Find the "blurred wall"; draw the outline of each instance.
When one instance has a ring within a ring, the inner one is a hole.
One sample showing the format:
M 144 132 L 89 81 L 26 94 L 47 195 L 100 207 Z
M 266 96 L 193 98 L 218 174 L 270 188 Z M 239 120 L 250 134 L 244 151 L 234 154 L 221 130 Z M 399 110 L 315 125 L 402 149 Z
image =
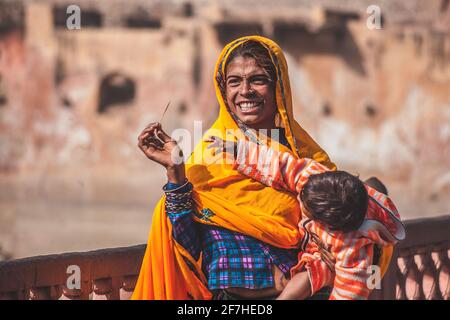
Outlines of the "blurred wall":
M 418 1 L 180 1 L 62 1 L 4 1 L 0 3 L 0 247 L 5 257 L 104 247 L 145 242 L 151 221 L 151 210 L 159 197 L 165 180 L 163 170 L 146 159 L 137 148 L 137 135 L 148 122 L 159 120 L 169 100 L 171 105 L 163 121 L 168 133 L 179 127 L 193 131 L 193 120 L 202 120 L 205 131 L 218 113 L 212 80 L 214 65 L 221 48 L 230 40 L 247 34 L 260 34 L 274 39 L 285 51 L 288 61 L 296 118 L 341 168 L 366 177 L 376 175 L 385 182 L 404 218 L 450 214 L 450 5 L 448 0 Z M 68 30 L 66 26 L 66 6 L 76 3 L 81 9 L 81 30 Z M 382 12 L 382 29 L 374 30 L 367 28 L 367 7 L 376 3 Z

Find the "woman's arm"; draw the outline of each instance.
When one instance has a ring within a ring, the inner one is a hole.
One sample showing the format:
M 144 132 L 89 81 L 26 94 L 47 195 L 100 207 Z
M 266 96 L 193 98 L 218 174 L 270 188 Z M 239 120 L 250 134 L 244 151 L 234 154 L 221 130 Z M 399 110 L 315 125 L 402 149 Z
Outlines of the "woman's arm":
M 192 212 L 193 208 L 192 199 L 192 184 L 186 181 L 185 172 L 185 167 L 181 150 L 175 141 L 163 131 L 159 123 L 152 123 L 146 127 L 138 137 L 138 146 L 149 159 L 158 163 L 165 167 L 168 180 L 168 183 L 162 188 L 166 194 L 165 206 L 166 212 L 171 222 L 173 229 L 173 238 L 181 245 L 197 260 L 200 253 L 200 241 L 197 235 L 196 223 L 192 219 Z
M 198 236 L 197 225 L 192 218 L 193 211 L 192 192 L 193 187 L 191 183 L 186 181 L 183 185 L 176 184 L 169 182 L 165 185 L 163 189 L 166 195 L 165 206 L 166 212 L 172 224 L 172 233 L 175 240 L 177 242 L 186 249 L 195 260 L 198 260 L 201 250 L 201 244 Z

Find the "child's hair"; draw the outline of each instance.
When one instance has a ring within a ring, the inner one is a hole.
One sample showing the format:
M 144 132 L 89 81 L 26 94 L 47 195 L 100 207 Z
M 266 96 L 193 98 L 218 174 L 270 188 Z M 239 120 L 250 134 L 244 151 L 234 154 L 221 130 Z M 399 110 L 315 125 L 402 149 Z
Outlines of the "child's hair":
M 379 192 L 384 193 L 382 194 L 388 195 L 388 192 L 386 187 L 379 179 L 375 177 L 368 178 L 370 179 L 365 180 L 365 184 L 366 184 L 373 188 Z
M 304 186 L 300 194 L 300 198 L 305 208 L 310 214 L 312 218 L 321 222 L 328 226 L 332 230 L 346 232 L 357 230 L 361 225 L 364 220 L 368 206 L 368 193 L 363 183 L 358 177 L 343 171 L 331 171 L 310 176 L 307 183 Z

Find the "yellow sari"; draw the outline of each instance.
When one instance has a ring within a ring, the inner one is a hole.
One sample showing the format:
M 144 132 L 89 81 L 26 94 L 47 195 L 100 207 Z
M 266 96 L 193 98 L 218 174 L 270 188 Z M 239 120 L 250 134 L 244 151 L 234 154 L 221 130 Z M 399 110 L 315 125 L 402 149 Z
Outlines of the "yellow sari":
M 295 195 L 285 192 L 278 191 L 252 180 L 232 169 L 232 165 L 215 160 L 212 152 L 202 140 L 195 148 L 186 165 L 187 177 L 194 186 L 193 196 L 195 204 L 193 219 L 200 223 L 215 225 L 253 237 L 264 242 L 280 248 L 297 248 L 299 240 L 298 223 L 300 219 L 300 209 Z M 207 286 L 207 281 L 201 267 L 201 256 L 197 262 L 172 236 L 172 227 L 164 208 L 165 196 L 163 196 L 154 210 L 152 225 L 142 266 L 132 299 L 211 299 L 212 295 Z M 276 97 L 277 106 L 290 149 L 267 137 L 267 144 L 292 153 L 296 156 L 312 158 L 334 170 L 335 166 L 330 160 L 327 155 L 300 126 L 294 119 L 291 92 L 286 61 L 280 47 L 269 39 L 258 36 L 248 36 L 233 41 L 224 48 L 217 61 L 214 76 L 216 94 L 220 107 L 219 116 L 210 129 L 205 133 L 204 138 L 214 134 L 225 137 L 230 129 L 239 134 L 239 127 L 227 109 L 215 76 L 220 69 L 225 75 L 224 67 L 230 53 L 238 46 L 246 41 L 252 40 L 261 43 L 269 52 L 277 72 Z M 185 260 L 191 262 L 189 267 Z

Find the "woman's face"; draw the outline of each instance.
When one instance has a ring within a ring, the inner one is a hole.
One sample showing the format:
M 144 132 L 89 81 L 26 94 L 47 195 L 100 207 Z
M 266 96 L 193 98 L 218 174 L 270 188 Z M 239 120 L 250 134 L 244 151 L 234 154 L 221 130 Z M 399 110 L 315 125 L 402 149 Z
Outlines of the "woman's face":
M 226 70 L 226 100 L 229 108 L 240 120 L 251 128 L 256 129 L 271 129 L 275 128 L 275 117 L 277 110 L 275 101 L 274 84 L 266 72 L 262 67 L 258 66 L 254 58 L 238 56 L 228 63 Z

